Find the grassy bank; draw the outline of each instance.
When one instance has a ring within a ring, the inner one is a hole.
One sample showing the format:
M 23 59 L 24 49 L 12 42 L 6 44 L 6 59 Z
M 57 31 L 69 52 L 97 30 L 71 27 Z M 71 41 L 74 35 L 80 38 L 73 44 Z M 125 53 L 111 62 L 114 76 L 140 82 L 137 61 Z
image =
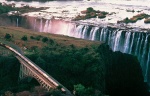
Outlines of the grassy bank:
M 54 42 L 58 45 L 63 46 L 61 47 L 66 46 L 64 47 L 73 46 L 79 48 L 95 46 L 97 46 L 101 43 L 99 42 L 95 42 L 87 40 L 79 39 L 71 37 L 60 35 L 51 34 L 47 33 L 39 32 L 30 31 L 30 30 L 17 27 L 0 27 L 0 37 L 4 39 L 6 38 L 4 38 L 6 34 L 7 33 L 11 35 L 11 40 L 9 40 L 9 41 L 14 43 L 20 47 L 23 48 L 23 47 L 30 48 L 34 46 L 36 46 L 40 48 L 47 45 L 47 43 L 42 42 L 42 38 L 46 37 Z M 27 41 L 24 41 L 20 39 L 24 36 L 27 36 Z M 34 36 L 32 37 L 36 39 L 33 39 L 31 39 L 33 38 L 30 36 Z M 37 39 L 38 37 L 40 40 Z

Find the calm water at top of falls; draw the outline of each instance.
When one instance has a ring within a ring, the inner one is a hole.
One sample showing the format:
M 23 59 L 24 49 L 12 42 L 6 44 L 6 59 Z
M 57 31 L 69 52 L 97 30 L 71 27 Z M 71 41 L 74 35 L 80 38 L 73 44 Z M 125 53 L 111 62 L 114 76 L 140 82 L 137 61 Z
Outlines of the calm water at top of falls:
M 73 18 L 74 17 L 78 15 L 82 10 L 86 10 L 86 8 L 91 7 L 93 7 L 95 10 L 106 11 L 110 13 L 114 12 L 115 14 L 110 15 L 103 19 L 94 18 L 86 20 L 81 20 L 82 22 L 89 23 L 89 22 L 91 23 L 102 24 L 100 23 L 107 24 L 109 23 L 116 24 L 118 20 L 119 21 L 122 20 L 127 17 L 130 18 L 135 15 L 142 13 L 145 13 L 150 15 L 150 0 L 99 0 L 85 1 L 87 0 L 81 1 L 52 1 L 43 3 L 37 2 L 20 2 L 10 1 L 0 0 L 0 2 L 5 2 L 9 4 L 11 3 L 15 3 L 17 8 L 18 7 L 22 5 L 20 4 L 23 4 L 35 7 L 49 7 L 48 9 L 40 11 L 42 17 L 47 18 L 49 18 L 50 15 L 57 17 Z M 130 23 L 125 26 L 128 26 L 142 28 L 150 28 L 150 24 L 146 24 L 144 23 L 144 19 L 140 20 L 139 20 L 135 23 Z M 34 16 L 38 16 L 39 14 L 39 12 L 31 12 L 26 14 L 27 15 Z M 127 12 L 127 10 L 133 10 L 136 12 Z M 63 10 L 67 11 L 66 13 L 62 13 Z

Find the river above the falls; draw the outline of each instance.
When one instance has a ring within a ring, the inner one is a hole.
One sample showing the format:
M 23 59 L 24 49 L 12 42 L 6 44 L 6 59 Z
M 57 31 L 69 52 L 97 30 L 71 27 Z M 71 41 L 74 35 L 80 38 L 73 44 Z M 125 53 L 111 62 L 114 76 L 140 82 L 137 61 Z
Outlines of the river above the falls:
M 149 6 L 150 1 L 148 0 L 109 0 L 105 0 L 85 1 L 87 0 L 81 1 L 52 1 L 43 3 L 39 2 L 31 1 L 33 2 L 22 2 L 24 1 L 19 2 L 2 0 L 0 2 L 4 2 L 8 4 L 16 3 L 15 4 L 16 7 L 20 7 L 23 5 L 28 5 L 34 7 L 47 7 L 49 8 L 45 10 L 41 10 L 38 12 L 33 12 L 22 14 L 25 15 L 26 15 L 34 17 L 38 17 L 48 19 L 50 19 L 52 15 L 53 16 L 57 19 L 60 19 L 71 20 L 78 15 L 82 13 L 80 12 L 87 9 L 85 8 L 92 7 L 96 10 L 105 11 L 112 15 L 105 16 L 107 17 L 102 19 L 97 18 L 93 18 L 84 20 L 80 20 L 80 22 L 84 23 L 103 24 L 107 26 L 108 24 L 112 24 L 118 26 L 117 21 L 120 21 L 126 18 L 126 17 L 131 18 L 136 15 L 141 13 L 145 13 L 149 15 L 150 15 L 150 4 Z M 144 21 L 146 19 L 141 19 L 143 20 L 139 20 L 135 23 L 121 24 L 118 25 L 121 26 L 131 27 L 142 28 L 150 29 L 150 24 L 145 24 Z

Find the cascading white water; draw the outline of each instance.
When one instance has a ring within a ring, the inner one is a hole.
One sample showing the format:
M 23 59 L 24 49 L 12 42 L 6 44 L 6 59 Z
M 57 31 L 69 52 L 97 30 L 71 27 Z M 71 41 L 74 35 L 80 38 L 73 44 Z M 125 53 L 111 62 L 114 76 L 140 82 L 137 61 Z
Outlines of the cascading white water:
M 127 32 L 125 33 L 126 37 L 125 35 L 126 38 L 125 39 L 124 52 L 124 53 L 128 53 L 130 47 L 129 46 L 130 42 L 131 32 Z
M 74 35 L 74 37 L 79 38 L 81 37 L 81 33 L 84 27 L 84 25 L 80 25 L 76 28 L 75 32 L 76 31 Z
M 92 32 L 92 36 L 89 37 L 92 37 L 91 40 L 95 40 L 96 35 L 97 31 L 99 28 L 100 27 L 95 27 L 93 33 Z
M 147 73 L 148 73 L 148 66 L 149 66 L 149 64 L 147 64 L 149 62 L 149 52 L 150 50 L 148 52 L 148 49 L 150 49 L 150 48 L 147 48 L 150 47 L 150 44 L 147 44 L 150 43 L 150 42 L 148 42 L 148 40 L 150 38 L 150 34 L 146 36 L 146 38 L 144 43 L 143 54 L 142 54 L 142 63 L 146 65 L 143 65 L 145 68 L 146 71 L 145 71 L 144 76 L 145 76 L 145 80 L 147 82 L 147 79 L 148 77 L 147 77 Z M 148 60 L 146 61 L 146 60 Z M 147 59 L 148 58 L 148 59 Z
M 118 31 L 116 34 L 116 36 L 114 40 L 114 45 L 113 50 L 115 51 L 119 51 L 119 47 L 121 35 L 122 31 Z
M 92 37 L 92 35 L 94 31 L 94 27 L 93 27 L 90 32 L 89 39 L 89 40 L 93 40 L 91 39 Z
M 36 30 L 36 26 L 37 20 L 35 18 L 34 23 L 34 32 Z
M 139 44 L 140 46 L 140 40 L 141 34 L 139 34 L 137 42 L 136 50 L 135 51 L 135 55 L 138 55 L 139 51 L 139 46 L 140 48 Z
M 46 20 L 45 25 L 43 31 L 44 32 L 48 32 L 49 20 Z
M 146 72 L 144 76 L 145 80 L 145 82 L 148 82 L 148 77 L 150 73 L 148 73 L 150 68 L 149 69 L 150 63 L 150 59 L 148 59 L 147 63 L 146 64 Z M 148 58 L 149 58 L 150 58 L 150 44 L 149 47 Z
M 110 40 L 110 45 L 109 45 L 112 49 L 113 51 L 115 44 L 116 33 L 120 30 L 119 29 L 114 31 L 113 31 L 111 35 L 111 38 L 109 38 Z M 115 51 L 117 51 L 116 49 Z M 105 41 L 104 40 L 104 42 L 105 42 Z
M 16 20 L 16 25 L 18 28 L 18 17 Z
M 40 24 L 40 32 L 44 31 L 43 30 L 43 21 L 41 17 Z
M 104 27 L 101 31 L 100 36 L 100 41 L 104 41 L 101 39 L 103 39 Z
M 88 37 L 88 31 L 90 32 L 90 34 L 89 38 L 85 38 L 83 39 L 96 40 L 96 36 L 100 35 L 99 36 L 99 40 L 102 41 L 106 42 L 112 49 L 114 51 L 120 51 L 124 53 L 132 54 L 136 56 L 137 56 L 143 70 L 143 74 L 145 78 L 144 78 L 150 85 L 150 80 L 147 80 L 149 74 L 148 74 L 150 67 L 149 69 L 150 61 L 150 40 L 149 42 L 150 37 L 150 33 L 138 32 L 132 32 L 119 29 L 113 29 L 113 30 L 106 27 L 102 28 L 98 27 L 93 27 L 90 29 L 92 30 L 88 30 L 87 25 L 80 25 L 76 28 L 77 36 L 78 38 L 82 38 L 87 35 Z M 74 37 L 76 37 L 75 35 Z M 101 32 L 98 32 L 99 31 Z
M 139 47 L 139 54 L 141 55 L 137 55 L 140 61 L 141 57 L 142 59 L 142 54 L 141 54 L 143 50 L 143 42 L 145 41 L 144 38 L 145 40 L 144 36 L 145 37 L 142 33 L 142 38 L 141 43 Z
M 129 54 L 132 54 L 132 50 L 134 42 L 135 34 L 134 32 L 131 36 L 132 36 L 132 39 L 131 44 L 129 50 Z
M 88 31 L 89 26 L 85 26 L 83 31 L 83 35 L 80 37 L 83 39 L 87 37 L 85 36 L 87 33 L 87 29 Z

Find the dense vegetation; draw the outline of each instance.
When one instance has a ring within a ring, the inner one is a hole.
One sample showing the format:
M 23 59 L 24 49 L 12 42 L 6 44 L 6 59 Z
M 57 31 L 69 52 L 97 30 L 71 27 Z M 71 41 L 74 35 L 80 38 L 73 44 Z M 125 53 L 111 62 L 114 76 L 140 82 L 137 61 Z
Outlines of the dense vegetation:
M 95 10 L 91 7 L 89 7 L 85 10 L 81 11 L 81 14 L 83 15 L 79 15 L 77 16 L 72 20 L 83 20 L 93 18 L 97 18 L 95 17 L 100 18 L 101 18 L 101 19 L 106 17 L 107 14 L 108 16 L 108 12 L 103 11 Z
M 143 79 L 142 73 L 139 62 L 137 61 L 136 57 L 118 52 L 112 52 L 106 44 L 101 44 L 96 42 L 86 41 L 78 39 L 61 36 L 49 35 L 41 33 L 34 33 L 27 32 L 23 29 L 19 29 L 7 28 L 2 27 L 0 35 L 1 37 L 7 40 L 5 36 L 9 34 L 13 34 L 11 41 L 23 48 L 25 55 L 38 65 L 71 91 L 75 90 L 76 96 L 102 96 L 102 94 L 107 94 L 111 96 L 148 96 L 147 90 L 146 88 L 146 84 L 144 84 Z M 17 60 L 12 55 L 6 54 L 1 54 L 0 60 L 1 68 L 0 66 L 2 72 L 0 74 L 3 77 L 0 81 L 5 83 L 1 83 L 0 89 L 2 93 L 8 90 L 13 92 L 13 93 L 24 90 L 30 90 L 29 94 L 33 92 L 32 87 L 38 84 L 33 80 L 32 82 L 28 82 L 26 79 L 21 82 L 27 82 L 22 85 L 21 84 L 17 84 L 19 72 L 19 64 Z M 61 96 L 59 91 L 55 90 L 57 91 L 53 91 L 55 95 L 53 96 Z M 24 36 L 28 38 L 25 40 L 21 38 Z M 33 86 L 28 86 L 28 84 L 32 85 Z M 6 84 L 6 81 L 10 83 Z M 32 44 L 36 43 L 37 45 Z M 33 81 L 36 83 L 33 84 Z M 52 93 L 47 93 L 50 94 Z
M 124 20 L 120 21 L 117 22 L 119 23 L 123 23 L 121 22 L 126 23 L 135 23 L 139 20 L 145 19 L 144 22 L 145 23 L 149 23 L 149 19 L 150 15 L 143 13 L 139 13 L 141 14 L 138 14 L 134 16 L 131 18 L 126 17 Z
M 12 11 L 16 9 L 15 8 L 14 9 L 12 5 L 3 5 L 1 2 L 0 4 L 0 14 L 10 12 L 8 11 Z

